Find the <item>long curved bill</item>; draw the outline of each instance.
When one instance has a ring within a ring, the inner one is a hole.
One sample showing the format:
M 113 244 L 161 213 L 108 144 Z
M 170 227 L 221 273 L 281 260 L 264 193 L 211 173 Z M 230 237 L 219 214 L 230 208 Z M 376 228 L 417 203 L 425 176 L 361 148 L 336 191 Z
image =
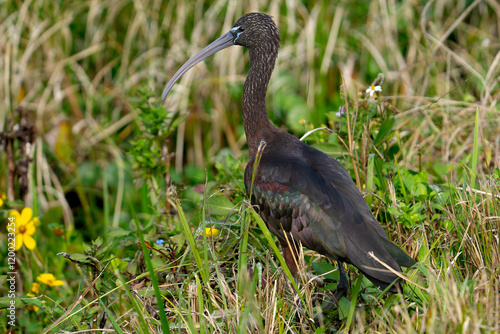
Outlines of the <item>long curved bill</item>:
M 233 41 L 234 37 L 230 31 L 210 44 L 186 62 L 175 74 L 172 78 L 167 84 L 163 92 L 162 97 L 163 102 L 172 88 L 177 81 L 190 69 L 195 65 L 203 60 L 219 51 L 235 44 Z

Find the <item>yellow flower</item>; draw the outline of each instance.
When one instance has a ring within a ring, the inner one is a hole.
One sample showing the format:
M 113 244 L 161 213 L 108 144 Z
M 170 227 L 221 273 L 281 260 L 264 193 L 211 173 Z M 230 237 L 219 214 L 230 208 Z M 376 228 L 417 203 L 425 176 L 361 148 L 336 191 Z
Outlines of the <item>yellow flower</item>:
M 32 219 L 32 210 L 29 208 L 24 208 L 20 214 L 17 210 L 11 210 L 9 217 L 9 221 L 15 223 L 15 249 L 17 250 L 21 248 L 23 244 L 29 249 L 32 250 L 36 247 L 36 242 L 32 237 L 36 231 L 35 223 Z
M 37 294 L 39 294 L 39 290 L 40 286 L 38 283 L 34 282 L 30 290 L 31 292 L 32 293 L 36 295 Z
M 210 238 L 211 237 L 217 237 L 219 235 L 220 231 L 218 229 L 214 228 L 206 228 L 205 230 L 206 236 Z M 200 234 L 202 236 L 203 234 L 203 230 Z
M 6 200 L 6 195 L 4 193 L 0 193 L 0 207 L 2 207 L 4 203 L 5 198 Z
M 56 280 L 54 275 L 49 273 L 43 273 L 37 277 L 37 280 L 44 284 L 48 285 L 52 287 L 56 286 L 60 286 L 63 285 L 63 281 L 61 280 Z

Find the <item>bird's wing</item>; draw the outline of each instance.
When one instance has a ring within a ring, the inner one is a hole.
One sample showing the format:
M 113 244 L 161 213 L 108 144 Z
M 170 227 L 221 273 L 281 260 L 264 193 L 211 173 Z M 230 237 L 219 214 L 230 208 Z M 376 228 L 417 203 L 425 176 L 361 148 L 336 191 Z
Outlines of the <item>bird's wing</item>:
M 336 189 L 349 201 L 355 206 L 362 218 L 362 220 L 370 230 L 378 234 L 385 249 L 396 262 L 401 266 L 410 267 L 416 264 L 415 260 L 389 240 L 385 231 L 375 218 L 366 202 L 349 174 L 338 161 L 326 154 L 308 146 L 304 148 L 308 151 L 309 162 L 308 163 L 328 182 Z
M 284 236 L 283 231 L 301 241 L 304 246 L 327 256 L 349 262 L 357 267 L 376 284 L 383 287 L 398 278 L 367 254 L 371 251 L 381 260 L 397 271 L 401 271 L 398 264 L 385 248 L 383 238 L 388 239 L 382 228 L 376 229 L 373 223 L 365 222 L 365 214 L 354 201 L 364 201 L 348 174 L 334 159 L 324 155 L 329 160 L 333 160 L 333 171 L 325 172 L 326 164 L 316 167 L 315 155 L 308 154 L 308 158 L 275 156 L 269 154 L 263 156 L 256 174 L 252 190 L 252 202 L 259 206 L 261 215 L 271 231 L 283 241 Z M 250 194 L 252 168 L 246 168 L 245 183 Z M 354 188 L 344 185 L 345 181 L 352 183 Z
M 324 208 L 330 206 L 331 201 L 327 192 L 323 190 L 325 183 L 309 166 L 299 159 L 291 158 L 285 159 L 281 158 L 277 159 L 269 158 L 261 160 L 252 189 L 252 203 L 258 205 L 262 218 L 268 225 L 269 229 L 283 241 L 287 241 L 281 231 L 288 233 L 301 240 L 304 246 L 335 258 L 344 257 L 345 253 L 345 245 L 341 228 L 341 221 L 337 219 L 329 219 Z M 250 177 L 245 176 L 245 182 L 248 194 L 250 194 Z M 341 207 L 341 197 L 336 200 L 337 207 Z M 336 218 L 342 215 L 341 210 L 337 210 Z M 246 173 L 250 173 L 251 168 L 247 168 Z M 318 241 L 319 235 L 323 237 Z

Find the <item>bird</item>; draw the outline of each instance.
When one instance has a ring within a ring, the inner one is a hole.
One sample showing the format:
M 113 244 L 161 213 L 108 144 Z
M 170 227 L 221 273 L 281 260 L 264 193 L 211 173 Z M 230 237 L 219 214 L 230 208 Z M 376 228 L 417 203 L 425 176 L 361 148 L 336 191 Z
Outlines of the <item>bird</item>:
M 249 160 L 244 172 L 244 184 L 252 205 L 281 244 L 284 260 L 294 279 L 298 278 L 298 253 L 301 245 L 336 261 L 339 269 L 339 282 L 334 296 L 337 300 L 346 294 L 349 286 L 343 263 L 353 264 L 376 286 L 394 293 L 399 290 L 398 274 L 402 272 L 401 266 L 412 267 L 417 262 L 390 240 L 383 228 L 375 218 L 349 173 L 336 159 L 302 142 L 294 136 L 274 126 L 269 119 L 265 102 L 267 87 L 277 59 L 280 42 L 279 31 L 271 16 L 261 13 L 248 13 L 238 19 L 230 30 L 191 58 L 177 71 L 166 85 L 162 95 L 163 102 L 176 82 L 193 66 L 219 51 L 234 45 L 247 47 L 249 55 L 249 69 L 244 84 L 242 102 L 242 117 L 249 153 Z

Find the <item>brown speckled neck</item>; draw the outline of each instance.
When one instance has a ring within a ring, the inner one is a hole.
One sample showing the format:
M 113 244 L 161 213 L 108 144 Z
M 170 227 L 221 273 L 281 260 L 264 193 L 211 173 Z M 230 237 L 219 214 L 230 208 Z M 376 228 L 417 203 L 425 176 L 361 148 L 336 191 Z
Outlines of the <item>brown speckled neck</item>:
M 274 23 L 266 28 L 267 38 L 262 40 L 257 41 L 249 48 L 250 68 L 244 86 L 242 108 L 243 122 L 249 148 L 250 157 L 254 154 L 265 133 L 272 132 L 275 128 L 271 123 L 268 117 L 265 100 L 268 84 L 275 65 L 280 41 L 279 33 Z

